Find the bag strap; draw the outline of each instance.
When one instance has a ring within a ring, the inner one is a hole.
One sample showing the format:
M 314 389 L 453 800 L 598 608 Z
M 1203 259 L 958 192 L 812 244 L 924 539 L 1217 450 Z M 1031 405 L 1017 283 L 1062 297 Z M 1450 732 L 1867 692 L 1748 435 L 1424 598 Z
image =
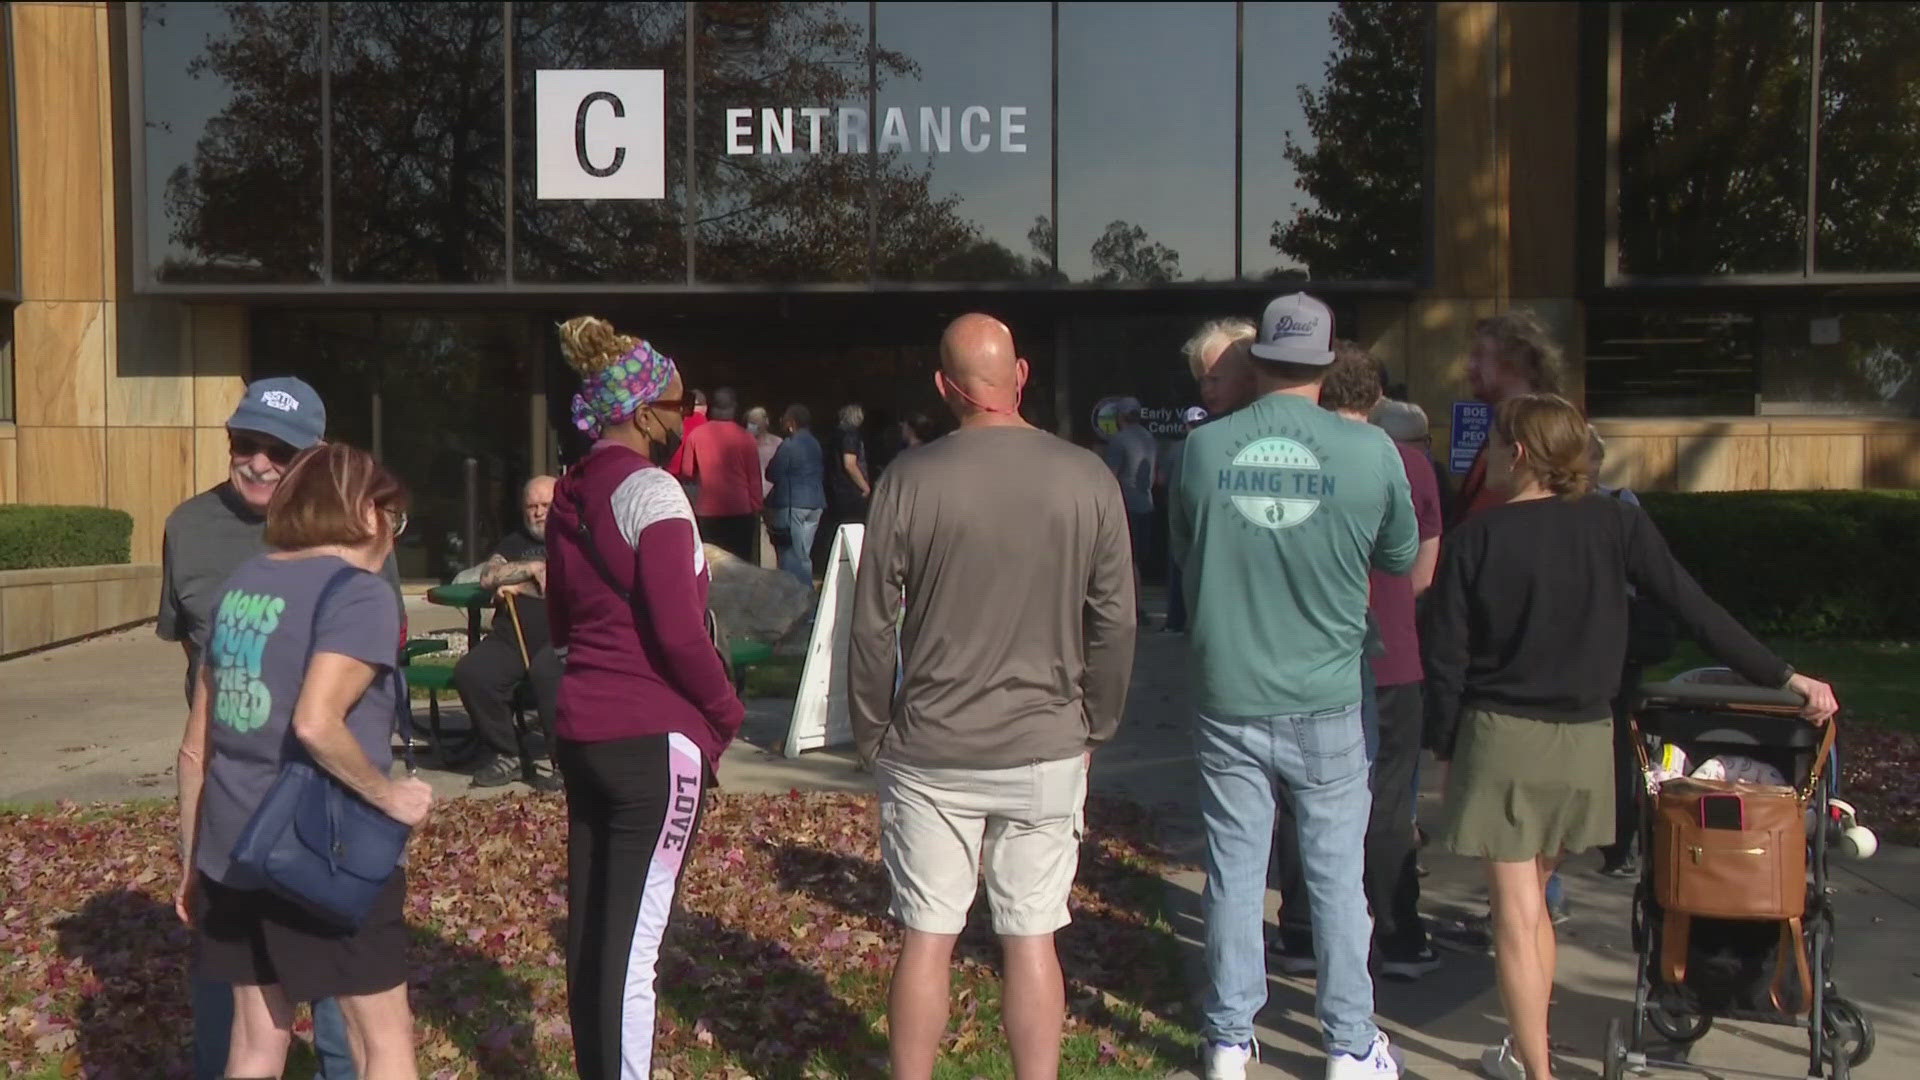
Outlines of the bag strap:
M 1788 1015 L 1802 1015 L 1809 1011 L 1812 991 L 1811 977 L 1801 918 L 1795 917 L 1781 922 L 1781 955 L 1777 961 L 1775 977 L 1769 990 L 1770 1000 L 1777 1011 Z M 1794 1007 L 1790 1007 L 1785 980 L 1790 971 L 1798 976 L 1800 996 L 1791 1003 Z
M 1684 983 L 1687 974 L 1690 943 L 1691 917 L 1683 913 L 1667 910 L 1663 914 L 1661 963 L 1666 981 L 1676 985 Z
M 402 736 L 403 758 L 410 776 L 415 774 L 416 768 L 413 752 L 411 714 L 408 687 L 397 656 L 391 670 L 395 684 L 396 724 Z M 339 586 L 357 574 L 367 572 L 356 567 L 346 566 L 335 571 L 323 586 L 315 600 L 306 659 L 309 667 L 315 651 L 319 622 L 328 601 Z M 292 740 L 301 753 L 306 753 L 296 738 Z
M 618 580 L 605 560 L 589 527 L 587 520 L 587 507 L 584 499 L 576 488 L 569 488 L 569 495 L 576 512 L 576 534 L 578 542 L 605 583 L 628 604 L 632 605 L 633 597 L 631 591 Z

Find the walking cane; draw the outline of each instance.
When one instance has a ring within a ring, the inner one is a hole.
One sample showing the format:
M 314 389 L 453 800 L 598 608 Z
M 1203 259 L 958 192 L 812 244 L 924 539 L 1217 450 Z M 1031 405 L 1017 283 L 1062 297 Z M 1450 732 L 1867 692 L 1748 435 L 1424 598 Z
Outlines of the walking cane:
M 514 599 L 514 593 L 509 592 L 501 594 L 501 599 L 505 602 L 510 618 L 515 630 L 516 642 L 523 660 L 523 665 L 531 678 L 531 667 L 529 655 L 526 648 L 523 631 L 517 612 L 517 606 Z

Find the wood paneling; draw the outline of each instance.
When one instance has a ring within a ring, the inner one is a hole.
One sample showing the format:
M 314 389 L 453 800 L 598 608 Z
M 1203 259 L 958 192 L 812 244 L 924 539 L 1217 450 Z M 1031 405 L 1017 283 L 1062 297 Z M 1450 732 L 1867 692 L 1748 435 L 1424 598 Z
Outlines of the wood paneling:
M 203 428 L 194 428 L 194 492 L 203 491 L 220 483 L 228 477 L 231 465 L 227 434 L 224 428 Z
M 1504 114 L 1510 175 L 1511 297 L 1573 297 L 1576 290 L 1576 223 L 1579 219 L 1575 109 L 1579 98 L 1579 5 L 1563 1 L 1498 5 L 1503 31 L 1503 57 L 1508 66 L 1510 92 Z
M 1871 487 L 1886 488 L 1920 488 L 1920 424 L 1913 431 L 1868 436 L 1866 442 L 1866 484 Z
M 187 309 L 190 345 L 195 385 L 194 424 L 202 427 L 223 426 L 240 400 L 248 370 L 247 349 L 248 341 L 246 311 L 242 306 L 194 306 Z
M 98 426 L 106 421 L 107 338 L 104 305 L 98 301 L 58 301 L 26 300 L 14 310 L 17 416 L 21 426 L 50 425 Z
M 130 217 L 123 225 L 118 219 L 119 193 L 115 186 L 128 183 L 125 171 L 121 169 L 116 180 L 116 145 L 119 135 L 114 115 L 117 91 L 124 94 L 111 77 L 113 66 L 111 39 L 111 20 L 122 17 L 106 4 L 99 4 L 95 13 L 95 52 L 102 74 L 98 116 L 99 158 L 102 179 L 99 212 L 101 223 L 101 297 L 111 300 L 119 296 L 119 260 L 122 247 L 131 253 L 131 244 L 123 244 L 122 230 L 131 226 Z
M 1779 490 L 1851 489 L 1861 487 L 1864 479 L 1865 451 L 1865 435 L 1776 435 L 1772 437 L 1769 449 L 1770 459 L 1769 487 Z
M 184 305 L 161 301 L 135 300 L 108 304 L 106 321 L 109 328 L 107 419 L 109 426 L 145 426 L 190 427 L 194 424 L 195 392 Z
M 1434 126 L 1440 134 L 1434 150 L 1434 293 L 1439 296 L 1504 299 L 1509 289 L 1507 189 L 1498 113 L 1503 90 L 1496 3 L 1445 2 L 1435 5 L 1437 56 L 1434 75 Z
M 1676 439 L 1668 436 L 1607 438 L 1606 457 L 1601 473 L 1602 482 L 1612 486 L 1632 488 L 1637 491 L 1666 491 L 1675 489 Z
M 111 159 L 102 160 L 101 109 L 103 84 L 98 34 L 102 9 L 84 5 L 12 4 L 19 186 L 22 215 L 22 291 L 27 298 L 61 300 L 98 300 L 106 297 L 103 221 Z
M 18 480 L 17 465 L 18 461 L 17 440 L 9 429 L 8 437 L 0 438 L 0 504 L 18 502 Z
M 132 562 L 158 562 L 165 519 L 172 509 L 194 492 L 194 456 L 192 430 L 184 428 L 113 428 L 107 430 L 107 454 L 108 504 L 134 515 Z
M 56 585 L 32 585 L 0 589 L 0 655 L 8 655 L 53 642 L 54 613 Z
M 1763 435 L 1735 435 L 1710 432 L 1700 434 L 1675 437 L 1676 457 L 1676 489 L 1684 491 L 1726 491 L 1763 490 L 1769 486 L 1769 440 Z
M 39 428 L 22 426 L 18 436 L 19 502 L 49 505 L 107 505 L 105 432 L 103 428 Z

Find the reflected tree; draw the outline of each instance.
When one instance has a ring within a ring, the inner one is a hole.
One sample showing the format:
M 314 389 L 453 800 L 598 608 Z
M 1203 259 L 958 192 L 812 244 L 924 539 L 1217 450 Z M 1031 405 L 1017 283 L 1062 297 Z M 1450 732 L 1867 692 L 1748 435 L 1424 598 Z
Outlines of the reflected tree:
M 1913 163 L 1920 160 L 1920 4 L 1844 2 L 1824 4 L 1817 208 L 1820 229 L 1816 252 L 1817 269 L 1867 271 L 1920 271 L 1920 172 Z
M 1338 4 L 1330 19 L 1335 44 L 1321 89 L 1302 84 L 1298 91 L 1311 140 L 1285 133 L 1284 157 L 1296 169 L 1298 187 L 1312 202 L 1295 205 L 1291 219 L 1273 221 L 1269 242 L 1274 249 L 1303 265 L 1308 278 L 1411 280 L 1419 269 L 1422 248 L 1423 106 L 1427 4 L 1349 0 Z M 1270 278 L 1300 277 L 1300 270 L 1278 270 Z
M 1811 4 L 1644 3 L 1623 4 L 1618 199 L 1620 270 L 1627 273 L 1712 274 L 1790 270 L 1803 266 Z
M 1180 255 L 1168 246 L 1151 240 L 1144 227 L 1117 220 L 1108 225 L 1104 233 L 1091 246 L 1092 261 L 1097 272 L 1093 279 L 1097 283 L 1118 283 L 1163 285 L 1180 279 Z

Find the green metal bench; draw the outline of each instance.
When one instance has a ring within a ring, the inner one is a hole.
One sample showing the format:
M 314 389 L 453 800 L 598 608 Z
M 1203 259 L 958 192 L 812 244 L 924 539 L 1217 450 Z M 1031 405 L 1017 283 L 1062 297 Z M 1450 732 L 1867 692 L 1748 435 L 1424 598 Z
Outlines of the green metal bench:
M 733 671 L 735 689 L 737 693 L 743 692 L 745 679 L 749 669 L 772 658 L 773 650 L 771 646 L 750 640 L 736 639 L 730 642 L 730 658 Z
M 460 744 L 458 754 L 450 744 L 442 728 L 438 696 L 441 692 L 454 692 L 454 666 L 449 664 L 413 664 L 417 657 L 448 651 L 449 643 L 442 639 L 423 638 L 407 640 L 403 650 L 403 665 L 409 688 L 426 690 L 429 703 L 429 728 L 437 763 L 443 768 L 465 756 L 476 739 L 471 731 Z

